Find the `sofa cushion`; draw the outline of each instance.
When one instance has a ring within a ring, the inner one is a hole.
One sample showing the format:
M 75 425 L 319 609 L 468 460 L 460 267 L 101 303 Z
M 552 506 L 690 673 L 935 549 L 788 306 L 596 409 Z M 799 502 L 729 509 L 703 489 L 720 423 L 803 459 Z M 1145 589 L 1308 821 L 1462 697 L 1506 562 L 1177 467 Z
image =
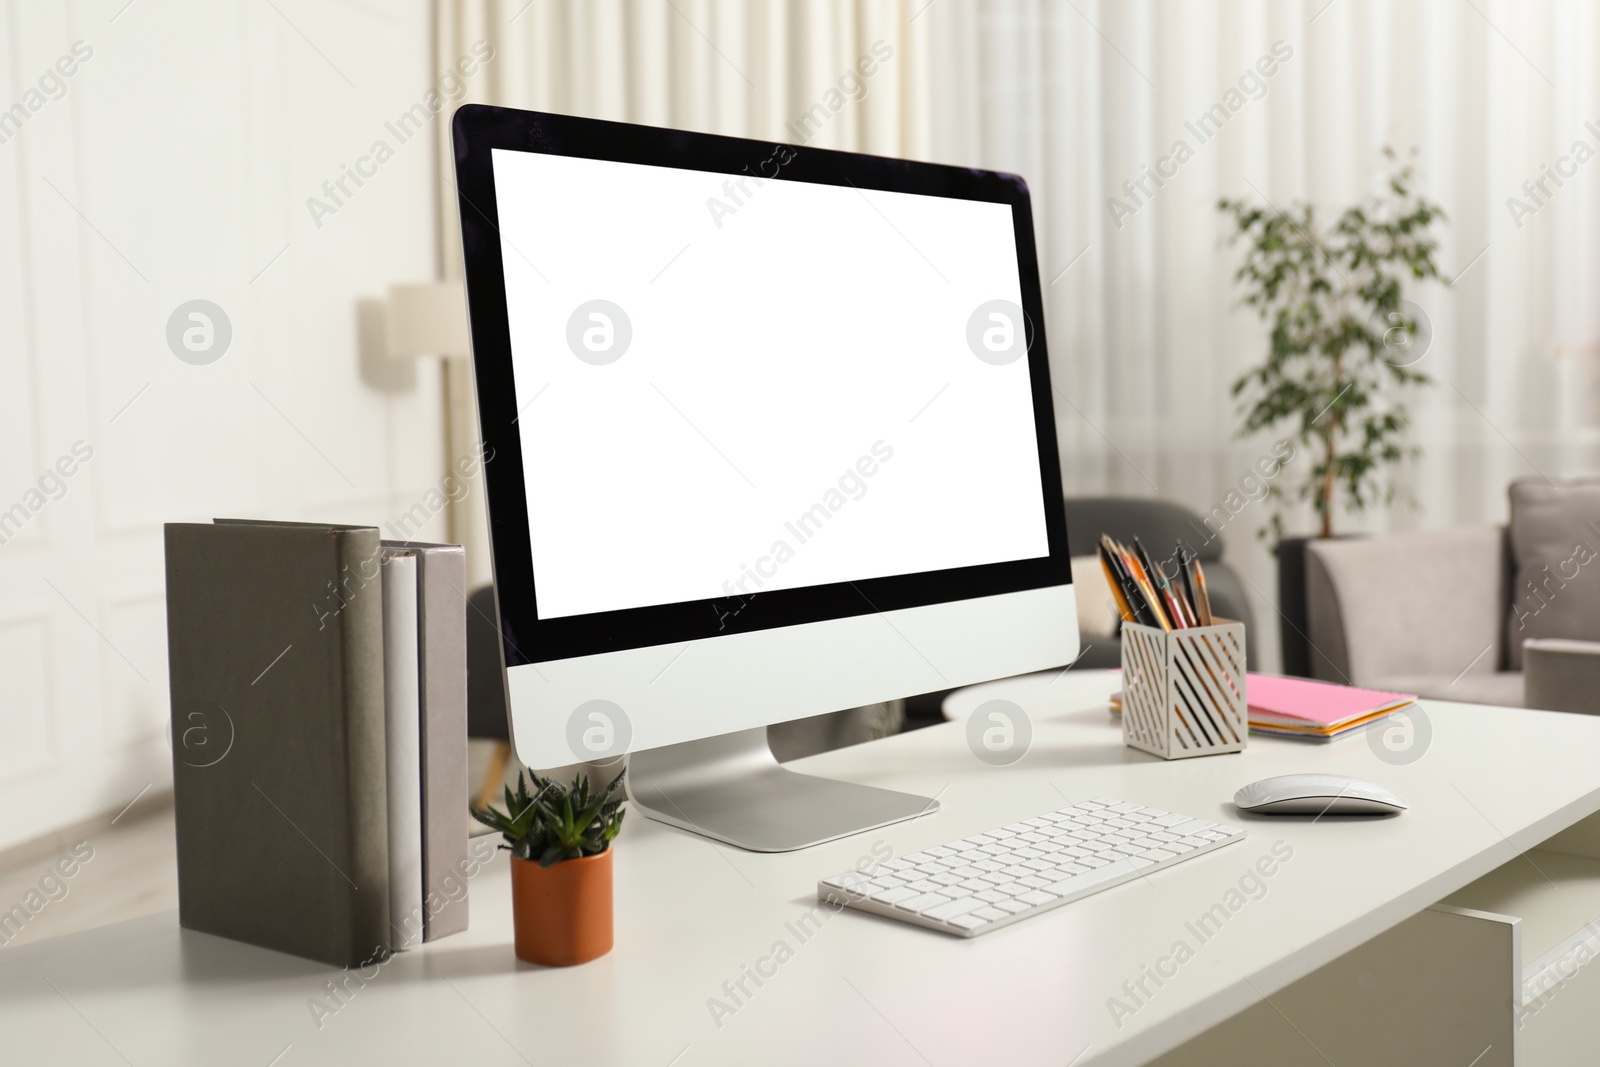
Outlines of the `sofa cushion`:
M 1338 669 L 1326 679 L 1359 686 L 1384 687 L 1383 679 L 1401 675 L 1422 676 L 1443 675 L 1446 682 L 1465 671 L 1491 675 L 1497 668 L 1503 627 L 1505 533 L 1499 528 L 1485 527 L 1419 532 L 1376 537 L 1312 541 L 1307 547 L 1308 595 L 1314 662 Z
M 1600 478 L 1573 479 L 1551 483 L 1539 477 L 1514 480 L 1509 489 L 1511 504 L 1510 540 L 1513 574 L 1507 628 L 1508 663 L 1514 669 L 1521 669 L 1523 641 L 1532 638 L 1560 638 L 1600 641 Z

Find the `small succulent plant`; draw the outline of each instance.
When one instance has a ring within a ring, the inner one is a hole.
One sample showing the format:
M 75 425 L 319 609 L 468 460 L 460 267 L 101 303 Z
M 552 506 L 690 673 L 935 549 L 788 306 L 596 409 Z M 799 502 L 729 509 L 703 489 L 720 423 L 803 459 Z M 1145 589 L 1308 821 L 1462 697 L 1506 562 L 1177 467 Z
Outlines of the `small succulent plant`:
M 518 859 L 536 860 L 541 867 L 549 867 L 561 861 L 604 853 L 618 834 L 625 813 L 620 809 L 626 798 L 611 799 L 626 774 L 625 769 L 602 790 L 591 794 L 588 776 L 580 771 L 569 788 L 529 771 L 533 793 L 519 771 L 517 792 L 505 787 L 505 812 L 491 808 L 470 810 L 475 820 L 503 834 L 505 847 Z

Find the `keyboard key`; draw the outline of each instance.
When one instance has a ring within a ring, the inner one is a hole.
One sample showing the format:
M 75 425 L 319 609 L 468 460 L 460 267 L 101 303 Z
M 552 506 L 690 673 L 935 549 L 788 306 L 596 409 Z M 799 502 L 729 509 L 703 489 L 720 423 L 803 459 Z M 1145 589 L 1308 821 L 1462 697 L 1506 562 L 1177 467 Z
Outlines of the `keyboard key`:
M 941 888 L 939 883 L 929 880 L 920 880 L 909 883 L 909 887 L 920 892 L 930 892 L 935 891 Z
M 906 887 L 897 887 L 873 895 L 873 899 L 883 904 L 894 905 L 918 895 L 916 891 Z
M 993 921 L 1008 918 L 1010 913 L 994 907 L 984 907 L 976 910 L 970 913 L 971 917 L 988 921 Z
M 935 893 L 925 893 L 901 901 L 896 906 L 909 911 L 920 913 L 944 903 L 949 903 L 952 898 L 946 895 Z
M 990 886 L 984 888 L 973 895 L 978 899 L 990 903 L 998 903 L 1010 899 L 1008 896 L 998 891 Z
M 1032 888 L 1038 888 L 1050 884 L 1051 879 L 1044 878 L 1036 876 L 1032 876 L 1018 880 L 1020 884 Z
M 1055 894 L 1037 890 L 1016 898 L 1022 903 L 1036 906 L 1050 903 L 1059 897 Z
M 986 925 L 985 921 L 977 918 L 971 915 L 964 915 L 948 920 L 948 924 L 963 929 L 971 930 Z
M 1177 854 L 1160 848 L 1153 848 L 1141 854 L 1139 858 L 1155 862 L 1159 862 L 1170 859 L 1175 858 Z
M 923 909 L 919 912 L 927 918 L 944 921 L 960 916 L 984 906 L 985 902 L 978 900 L 974 896 L 950 901 L 930 908 Z
M 1011 914 L 1030 910 L 1030 906 L 1012 898 L 1006 898 L 1005 900 L 994 902 L 994 909 Z

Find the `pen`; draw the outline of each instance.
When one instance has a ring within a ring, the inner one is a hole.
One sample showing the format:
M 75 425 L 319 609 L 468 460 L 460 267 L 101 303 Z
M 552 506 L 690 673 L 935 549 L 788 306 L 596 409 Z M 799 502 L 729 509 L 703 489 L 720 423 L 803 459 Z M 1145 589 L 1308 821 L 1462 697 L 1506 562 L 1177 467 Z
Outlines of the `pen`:
M 1134 616 L 1134 622 L 1157 627 L 1159 623 L 1137 581 L 1132 575 L 1124 550 L 1107 536 L 1102 535 L 1101 547 L 1115 574 L 1118 586 Z
M 1198 557 L 1192 557 L 1187 564 L 1192 573 L 1192 577 L 1196 598 L 1196 608 L 1202 625 L 1214 625 L 1214 620 L 1203 570 Z
M 1170 585 L 1164 574 L 1155 564 L 1139 539 L 1134 537 L 1134 546 L 1142 565 L 1163 601 L 1171 620 L 1173 629 L 1182 629 L 1189 625 L 1176 598 L 1172 593 Z
M 1206 625 L 1200 621 L 1198 599 L 1195 592 L 1189 565 L 1192 555 L 1180 540 L 1175 547 L 1175 558 L 1178 564 L 1178 573 L 1174 580 L 1178 584 L 1186 599 L 1186 605 L 1195 619 L 1197 625 Z
M 1131 622 L 1136 622 L 1134 613 L 1127 599 L 1122 590 L 1121 585 L 1106 548 L 1103 544 L 1097 544 L 1097 553 L 1114 597 L 1119 613 L 1124 621 Z
M 1167 631 L 1174 629 L 1175 625 L 1169 618 L 1152 579 L 1134 550 L 1122 546 L 1126 565 L 1146 600 L 1156 625 Z

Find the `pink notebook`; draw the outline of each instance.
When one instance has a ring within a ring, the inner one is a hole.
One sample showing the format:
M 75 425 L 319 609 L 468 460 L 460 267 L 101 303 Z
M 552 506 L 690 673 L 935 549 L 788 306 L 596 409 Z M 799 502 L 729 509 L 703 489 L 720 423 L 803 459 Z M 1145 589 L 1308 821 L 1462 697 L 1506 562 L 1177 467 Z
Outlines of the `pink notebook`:
M 1415 701 L 1414 695 L 1364 689 L 1306 679 L 1251 673 L 1247 675 L 1246 696 L 1251 723 L 1313 728 L 1322 731 L 1334 730 L 1361 719 L 1387 713 Z

